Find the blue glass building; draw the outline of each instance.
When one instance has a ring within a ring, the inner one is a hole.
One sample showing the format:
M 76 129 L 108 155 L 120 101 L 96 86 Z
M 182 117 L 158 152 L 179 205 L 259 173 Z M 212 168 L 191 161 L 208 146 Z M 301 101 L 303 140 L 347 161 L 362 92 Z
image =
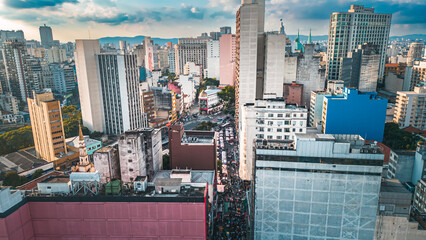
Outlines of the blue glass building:
M 322 132 L 328 134 L 357 134 L 367 140 L 374 140 L 382 143 L 386 116 L 387 104 L 387 100 L 378 96 L 376 92 L 360 92 L 353 88 L 345 88 L 342 96 L 325 96 L 323 104 L 322 125 Z

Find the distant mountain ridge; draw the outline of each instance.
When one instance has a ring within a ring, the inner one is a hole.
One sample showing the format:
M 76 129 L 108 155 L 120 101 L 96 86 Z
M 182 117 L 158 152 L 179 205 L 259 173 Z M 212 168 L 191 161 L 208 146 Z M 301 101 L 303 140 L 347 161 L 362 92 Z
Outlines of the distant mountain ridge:
M 120 39 L 121 40 L 123 40 L 132 45 L 136 43 L 142 43 L 146 36 L 140 35 L 137 36 L 131 37 L 104 37 L 99 39 L 101 44 L 109 43 L 113 43 L 118 47 Z M 421 40 L 426 40 L 426 34 L 409 34 L 411 35 L 396 36 L 392 36 L 391 35 L 390 40 L 402 39 Z M 172 42 L 173 44 L 177 44 L 179 38 L 151 38 L 154 42 L 156 44 L 160 45 L 164 45 L 168 42 Z M 316 36 L 312 36 L 312 41 L 325 41 L 328 39 L 328 35 L 320 35 Z M 300 35 L 300 40 L 301 42 L 305 42 L 309 39 L 307 35 Z M 287 35 L 291 41 L 294 41 L 297 36 L 298 35 Z

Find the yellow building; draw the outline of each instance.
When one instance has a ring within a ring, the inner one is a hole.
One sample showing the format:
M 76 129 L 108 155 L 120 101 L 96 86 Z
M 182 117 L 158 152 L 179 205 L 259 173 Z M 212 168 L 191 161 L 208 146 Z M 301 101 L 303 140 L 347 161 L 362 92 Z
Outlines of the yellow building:
M 32 94 L 36 97 L 33 99 L 29 98 L 27 99 L 29 110 L 32 128 L 34 143 L 37 156 L 42 158 L 50 162 L 54 161 L 66 155 L 67 151 L 63 126 L 61 109 L 59 101 L 55 101 L 52 93 L 43 93 L 39 94 Z

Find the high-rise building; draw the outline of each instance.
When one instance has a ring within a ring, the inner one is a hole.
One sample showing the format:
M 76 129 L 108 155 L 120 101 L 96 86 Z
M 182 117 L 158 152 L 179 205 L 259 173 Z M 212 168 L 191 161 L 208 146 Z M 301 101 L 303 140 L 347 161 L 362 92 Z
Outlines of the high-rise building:
M 418 213 L 425 214 L 426 212 L 426 179 L 424 178 L 420 180 L 417 183 L 414 196 L 413 206 L 416 212 L 417 211 Z
M 100 173 L 101 177 L 101 183 L 106 183 L 116 179 L 121 179 L 120 165 L 118 149 L 118 144 L 112 146 L 111 145 L 102 147 L 93 153 L 93 160 L 95 169 Z
M 170 50 L 168 54 L 169 71 L 171 73 L 175 73 L 176 71 L 175 53 L 175 48 L 173 45 L 170 49 Z
M 45 49 L 45 51 L 44 58 L 45 58 L 47 63 L 61 63 L 67 61 L 67 59 L 66 50 L 55 46 L 54 46 L 49 49 Z
M 165 69 L 169 69 L 169 55 L 170 49 L 159 49 L 158 51 L 157 49 L 158 57 L 158 66 L 161 71 L 164 72 L 167 70 Z
M 119 43 L 119 48 L 121 52 L 121 54 L 123 54 L 127 53 L 127 42 L 125 41 L 120 40 Z
M 102 94 L 99 78 L 99 73 L 97 70 L 96 54 L 100 54 L 100 47 L 99 40 L 76 40 L 76 50 L 75 54 L 76 70 L 81 108 L 83 124 L 85 126 L 91 131 L 103 132 L 103 117 Z M 97 81 L 93 81 L 94 78 Z
M 220 53 L 219 55 L 220 49 L 220 43 L 219 39 L 215 40 L 208 40 L 207 43 L 207 69 L 206 67 L 204 76 L 210 78 L 214 78 L 219 79 L 220 77 Z
M 422 130 L 426 130 L 426 87 L 415 87 L 413 91 L 398 91 L 397 96 L 396 109 L 394 115 L 394 122 L 398 123 L 399 127 L 406 127 L 411 126 Z
M 241 117 L 240 133 L 239 141 L 240 157 L 239 176 L 245 180 L 253 180 L 253 170 L 255 166 L 253 152 L 253 141 L 256 139 L 281 140 L 291 141 L 295 139 L 296 134 L 306 133 L 308 110 L 304 108 L 300 108 L 293 105 L 288 105 L 281 99 L 268 99 L 264 100 L 257 100 L 255 104 L 247 104 L 242 108 Z
M 18 99 L 9 92 L 1 95 L 0 96 L 0 105 L 1 109 L 12 113 L 13 114 L 18 114 L 19 112 L 19 110 Z
M 374 13 L 374 8 L 368 8 L 361 5 L 351 5 L 351 8 L 346 12 L 335 12 L 330 15 L 330 21 L 328 41 L 326 69 L 327 79 L 330 80 L 339 80 L 341 64 L 340 59 L 357 48 L 360 44 L 368 43 L 377 44 L 380 57 L 380 62 L 378 80 L 382 82 L 384 71 L 386 55 L 386 50 L 389 36 L 391 21 L 391 14 Z
M 220 65 L 219 70 L 220 74 L 219 78 L 220 80 L 220 84 L 234 86 L 235 70 L 236 39 L 235 34 L 223 34 L 219 40 L 219 63 Z
M 55 63 L 49 65 L 52 74 L 54 86 L 55 91 L 57 91 L 61 93 L 69 93 L 76 87 L 75 80 L 75 76 L 74 72 L 73 67 L 67 64 L 59 64 Z
M 425 86 L 426 80 L 426 61 L 418 61 L 414 62 L 412 67 L 411 70 L 411 76 L 410 87 L 410 91 L 413 91 L 416 86 Z
M 231 31 L 231 27 L 227 26 L 223 26 L 225 27 L 220 27 L 220 31 L 221 35 L 226 34 L 232 34 Z
M 162 163 L 162 142 L 161 129 L 145 128 L 135 130 L 127 131 L 121 135 L 118 142 L 119 148 L 119 153 L 121 176 L 122 181 L 127 182 L 131 182 L 138 176 L 147 176 L 150 181 L 153 179 L 155 173 L 163 168 Z
M 10 30 L 0 30 L 0 43 L 11 40 L 25 41 L 24 34 L 22 30 L 16 30 L 18 31 L 13 30 L 9 31 Z
M 265 0 L 242 0 L 242 4 L 236 14 L 236 57 L 235 80 L 235 97 L 236 101 L 235 106 L 235 114 L 237 125 L 239 124 L 239 115 L 242 107 L 247 103 L 254 103 L 256 98 L 263 98 L 263 79 L 264 75 L 263 71 L 264 65 L 264 42 Z
M 39 28 L 41 43 L 44 48 L 50 48 L 52 45 L 53 47 L 53 37 L 52 30 L 50 26 L 46 26 L 46 24 L 43 25 L 45 26 L 40 26 Z
M 66 154 L 67 154 L 67 150 L 65 140 L 60 102 L 54 100 L 53 94 L 51 92 L 35 94 L 34 99 L 28 98 L 28 105 L 31 121 L 34 143 L 37 156 L 42 158 L 47 161 L 52 162 Z
M 108 134 L 119 134 L 129 130 L 131 130 L 143 127 L 143 120 L 141 110 L 141 105 L 139 89 L 139 69 L 137 66 L 136 56 L 127 54 L 123 55 L 113 54 L 100 54 L 96 56 L 102 95 L 103 118 L 104 132 Z M 114 68 L 114 72 L 110 70 Z
M 340 80 L 343 80 L 345 87 L 352 87 L 356 88 L 360 91 L 364 91 L 369 92 L 376 91 L 377 85 L 377 77 L 379 72 L 380 60 L 380 55 L 376 45 L 366 43 L 359 46 L 358 49 L 348 53 L 347 57 L 341 59 L 341 67 Z
M 378 146 L 365 144 L 364 139 L 357 135 L 303 134 L 296 134 L 296 139 L 294 145 L 282 140 L 258 140 L 254 148 L 256 165 L 254 170 L 255 176 L 253 200 L 254 204 L 254 239 L 278 239 L 282 238 L 299 239 L 373 239 L 375 230 L 381 181 L 382 168 L 384 156 Z
M 265 62 L 264 71 L 263 94 L 263 99 L 272 98 L 283 98 L 284 74 L 283 68 L 285 60 L 285 55 L 286 37 L 284 34 L 272 33 L 267 33 L 265 41 Z
M 323 100 L 322 123 L 322 133 L 329 134 L 354 134 L 362 136 L 365 140 L 374 140 L 382 143 L 385 124 L 387 105 L 388 100 L 378 96 L 376 92 L 359 92 L 357 89 L 345 88 L 343 92 L 343 96 L 325 96 Z
M 26 102 L 27 97 L 30 97 L 33 89 L 31 88 L 30 81 L 27 71 L 25 43 L 23 41 L 13 40 L 2 43 L 1 48 L 3 62 L 5 74 L 4 80 L 2 82 L 2 88 L 3 92 L 10 92 L 20 100 Z
M 413 66 L 414 61 L 421 60 L 422 58 L 422 52 L 424 45 L 423 43 L 419 42 L 414 42 L 410 44 L 409 51 L 407 57 L 407 66 Z
M 92 131 L 104 132 L 108 134 L 119 134 L 129 130 L 137 129 L 143 126 L 139 88 L 139 69 L 137 65 L 137 56 L 126 54 L 114 54 L 100 53 L 100 49 L 99 40 L 76 40 L 76 67 L 83 121 L 84 125 Z
M 175 45 L 175 71 L 176 75 L 180 75 L 184 73 L 184 67 L 187 62 L 193 62 L 198 65 L 201 65 L 203 70 L 207 68 L 207 39 L 199 37 L 197 38 L 187 38 L 179 39 L 177 45 Z

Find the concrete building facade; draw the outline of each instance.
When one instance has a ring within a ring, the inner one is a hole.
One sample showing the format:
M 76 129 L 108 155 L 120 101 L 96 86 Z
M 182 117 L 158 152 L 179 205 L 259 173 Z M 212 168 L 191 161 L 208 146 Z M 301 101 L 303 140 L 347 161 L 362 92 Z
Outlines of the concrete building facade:
M 406 127 L 411 126 L 417 128 L 421 130 L 426 130 L 426 87 L 415 87 L 414 91 L 399 91 L 397 92 L 398 96 L 397 95 L 396 109 L 394 115 L 394 122 L 398 123 L 399 127 Z
M 175 47 L 175 71 L 176 75 L 184 74 L 184 67 L 187 62 L 193 62 L 198 65 L 201 65 L 203 70 L 207 68 L 207 43 L 206 39 L 198 38 L 184 38 L 178 40 L 178 44 Z
M 43 25 L 45 26 L 41 26 L 39 27 L 40 37 L 41 43 L 44 48 L 50 48 L 53 44 L 54 42 L 53 37 L 52 30 L 50 26 L 46 26 L 46 24 Z
M 355 89 L 345 88 L 343 92 L 343 96 L 326 96 L 323 101 L 322 124 L 322 132 L 326 134 L 354 134 L 361 135 L 364 139 L 382 142 L 383 138 L 387 107 L 387 100 L 378 96 L 376 92 L 360 92 Z
M 161 129 L 146 128 L 124 132 L 121 136 L 118 143 L 121 174 L 121 180 L 125 182 L 131 182 L 138 176 L 147 176 L 150 181 L 153 178 L 155 173 L 163 168 L 162 163 L 162 154 Z
M 34 142 L 37 156 L 42 158 L 49 162 L 51 162 L 67 154 L 67 149 L 65 141 L 65 137 L 62 119 L 61 107 L 59 101 L 55 101 L 52 92 L 35 94 L 35 99 L 27 98 L 30 115 Z
M 93 161 L 95 169 L 100 173 L 101 177 L 101 183 L 106 183 L 112 180 L 121 179 L 120 165 L 118 149 L 118 145 L 114 146 L 106 146 L 99 149 L 93 153 Z
M 288 237 L 292 239 L 304 238 L 331 239 L 373 239 L 376 224 L 383 160 L 384 155 L 380 151 L 376 145 L 365 145 L 364 139 L 357 135 L 303 134 L 297 134 L 294 147 L 283 141 L 275 141 L 260 140 L 256 143 L 255 152 L 256 164 L 255 168 L 254 209 L 254 239 L 276 239 Z
M 265 61 L 264 72 L 263 95 L 263 99 L 274 98 L 282 98 L 283 96 L 284 73 L 282 69 L 285 59 L 285 55 L 286 35 L 280 34 L 267 33 L 265 40 Z
M 234 86 L 235 72 L 235 68 L 236 46 L 236 39 L 235 34 L 223 34 L 219 39 L 219 45 L 220 51 L 219 57 L 220 65 L 219 69 L 220 75 L 219 80 L 220 78 L 220 84 Z
M 373 8 L 368 8 L 361 5 L 351 5 L 350 9 L 346 12 L 335 12 L 330 15 L 330 21 L 328 38 L 327 57 L 326 70 L 327 80 L 339 80 L 341 64 L 340 59 L 347 56 L 347 54 L 355 49 L 361 44 L 366 42 L 378 45 L 378 49 L 380 56 L 380 62 L 378 80 L 382 82 L 385 64 L 386 54 L 386 49 L 388 44 L 392 14 L 375 13 Z
M 214 78 L 218 80 L 220 79 L 220 44 L 219 39 L 215 40 L 208 40 L 207 43 L 207 68 L 203 71 L 205 72 L 204 76 L 208 78 Z
M 306 133 L 308 110 L 304 108 L 300 108 L 293 105 L 288 105 L 281 99 L 268 99 L 264 100 L 257 100 L 255 104 L 247 104 L 242 108 L 241 117 L 241 123 L 239 131 L 240 136 L 239 140 L 240 156 L 239 177 L 245 180 L 253 180 L 254 161 L 253 150 L 253 143 L 256 139 L 279 140 L 286 140 L 290 142 L 295 139 L 296 134 Z

